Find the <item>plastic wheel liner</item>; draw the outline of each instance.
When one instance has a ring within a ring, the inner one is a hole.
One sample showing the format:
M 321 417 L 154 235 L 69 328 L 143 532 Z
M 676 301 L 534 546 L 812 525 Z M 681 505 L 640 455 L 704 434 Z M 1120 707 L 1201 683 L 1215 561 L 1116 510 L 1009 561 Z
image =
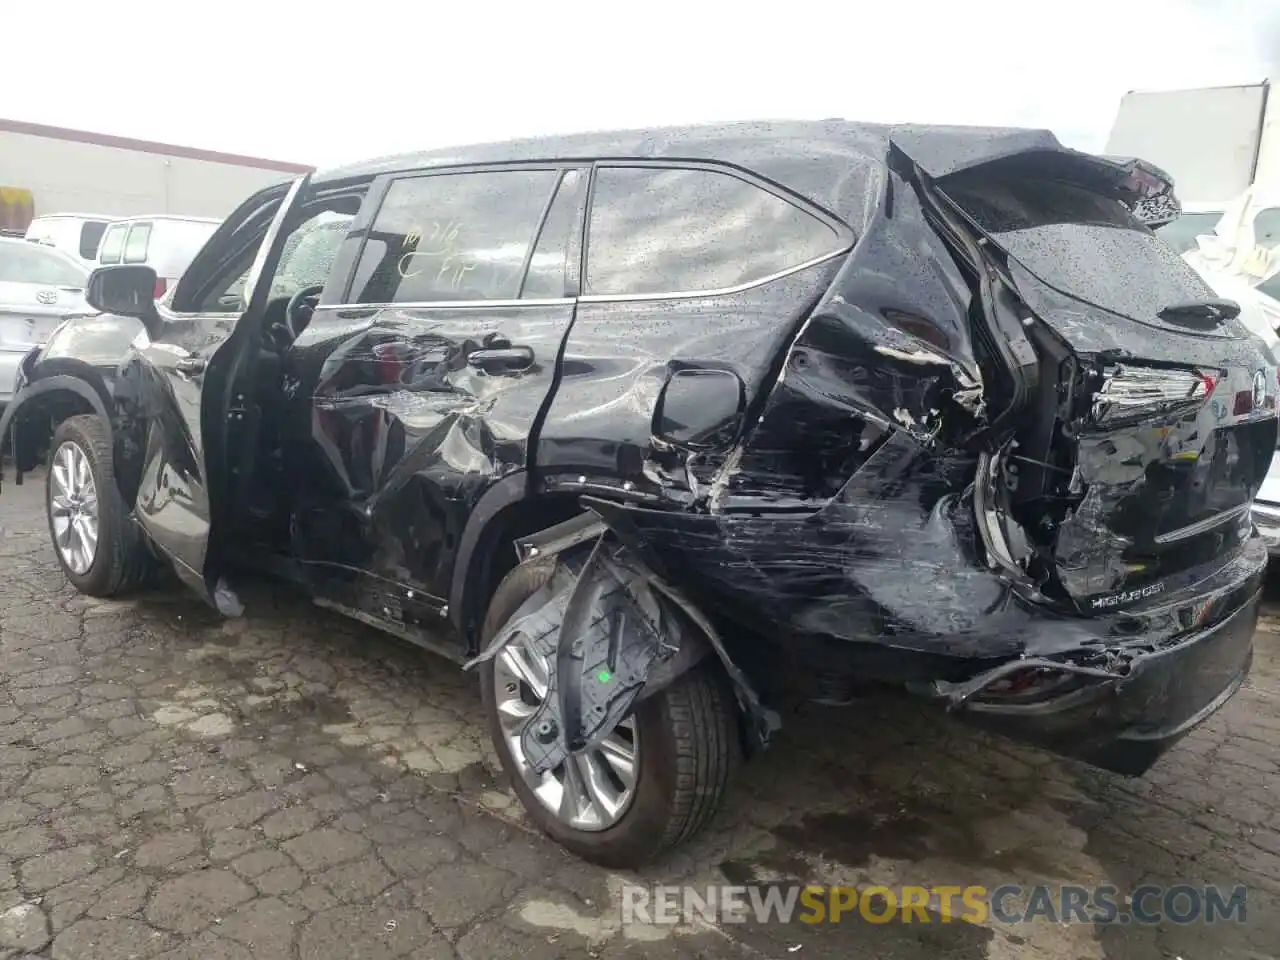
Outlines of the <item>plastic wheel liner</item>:
M 549 664 L 547 694 L 522 731 L 522 748 L 536 774 L 552 771 L 572 755 L 594 747 L 633 711 L 637 703 L 662 691 L 711 652 L 717 654 L 726 668 L 742 711 L 751 721 L 751 736 L 761 748 L 780 724 L 776 713 L 763 707 L 749 680 L 732 661 L 714 628 L 670 586 L 654 573 L 593 514 L 589 513 L 560 526 L 577 528 L 569 538 L 548 549 L 523 544 L 524 563 L 549 565 L 550 579 L 518 608 L 509 621 L 466 669 L 495 657 L 518 636 Z

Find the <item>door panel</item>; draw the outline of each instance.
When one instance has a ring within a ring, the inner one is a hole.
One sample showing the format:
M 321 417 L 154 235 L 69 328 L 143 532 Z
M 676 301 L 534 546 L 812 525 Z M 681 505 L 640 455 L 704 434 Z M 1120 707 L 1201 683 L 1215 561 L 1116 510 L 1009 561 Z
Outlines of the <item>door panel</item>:
M 529 438 L 553 389 L 557 354 L 573 320 L 573 300 L 491 303 L 434 307 L 411 305 L 377 308 L 321 307 L 293 348 L 290 365 L 298 382 L 317 385 L 290 417 L 308 416 L 311 447 L 304 455 L 305 503 L 296 526 L 295 555 L 313 568 L 362 573 L 427 594 L 418 600 L 443 608 L 459 539 L 473 506 L 491 485 L 529 465 Z
M 244 314 L 212 313 L 175 313 L 158 304 L 164 324 L 162 332 L 154 340 L 141 333 L 121 377 L 124 394 L 145 426 L 141 474 L 135 508 L 137 519 L 157 546 L 172 559 L 180 578 L 211 601 L 216 584 L 211 581 L 209 545 L 228 466 L 224 440 L 229 409 L 228 384 L 242 372 L 236 358 L 247 340 L 258 334 L 252 319 L 261 316 L 267 301 L 266 285 L 279 254 L 282 227 L 309 178 L 297 179 L 283 199 L 262 240 L 249 275 L 250 302 Z
M 135 508 L 136 517 L 153 541 L 172 559 L 179 576 L 202 595 L 208 593 L 204 575 L 210 520 L 203 422 L 203 394 L 210 361 L 231 336 L 237 317 L 224 314 L 167 315 L 163 337 L 150 342 L 143 333 L 135 344 L 136 354 L 120 377 L 129 396 L 134 397 L 146 426 L 141 478 Z
M 530 442 L 555 389 L 557 360 L 573 321 L 575 302 L 569 294 L 570 259 L 578 254 L 587 178 L 582 167 L 536 164 L 414 173 L 384 178 L 373 185 L 369 196 L 380 198 L 377 212 L 353 225 L 347 242 L 359 237 L 360 255 L 338 258 L 349 265 L 348 304 L 322 302 L 288 356 L 286 378 L 295 385 L 288 410 L 291 474 L 303 478 L 293 520 L 293 551 L 321 600 L 418 640 L 445 615 L 455 559 L 470 514 L 486 490 L 530 466 Z

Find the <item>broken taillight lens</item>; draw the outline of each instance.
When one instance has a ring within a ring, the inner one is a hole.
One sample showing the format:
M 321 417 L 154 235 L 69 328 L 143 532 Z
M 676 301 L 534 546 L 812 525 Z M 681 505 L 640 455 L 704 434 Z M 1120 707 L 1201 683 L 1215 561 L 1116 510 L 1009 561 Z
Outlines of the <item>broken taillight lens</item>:
M 1128 364 L 1115 364 L 1104 369 L 1102 386 L 1093 395 L 1093 419 L 1103 425 L 1156 415 L 1177 413 L 1182 410 L 1197 408 L 1210 398 L 1221 374 L 1215 370 L 1162 368 Z

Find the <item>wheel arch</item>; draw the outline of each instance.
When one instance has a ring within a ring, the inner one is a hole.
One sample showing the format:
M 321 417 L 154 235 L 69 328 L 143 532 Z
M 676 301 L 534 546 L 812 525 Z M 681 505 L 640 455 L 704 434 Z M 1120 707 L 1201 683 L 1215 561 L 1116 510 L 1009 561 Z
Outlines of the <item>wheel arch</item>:
M 576 493 L 540 493 L 531 491 L 527 472 L 521 471 L 507 476 L 487 490 L 472 512 L 460 539 L 452 574 L 448 609 L 450 619 L 469 658 L 477 653 L 481 642 L 480 634 L 488 602 L 505 575 L 517 562 L 514 544 L 517 539 L 562 522 L 582 512 Z
M 100 375 L 89 365 L 82 362 L 60 359 L 49 363 L 57 365 L 58 369 L 24 385 L 0 418 L 0 439 L 11 441 L 15 462 L 15 482 L 21 483 L 23 474 L 36 466 L 43 444 L 48 441 L 59 423 L 71 416 L 93 413 L 102 420 L 109 436 L 113 436 L 114 424 L 110 413 L 111 397 Z

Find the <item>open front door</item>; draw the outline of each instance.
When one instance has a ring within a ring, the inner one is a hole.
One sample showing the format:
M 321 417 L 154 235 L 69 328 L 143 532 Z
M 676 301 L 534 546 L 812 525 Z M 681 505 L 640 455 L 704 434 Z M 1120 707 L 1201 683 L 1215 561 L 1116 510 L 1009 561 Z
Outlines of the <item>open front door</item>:
M 217 606 L 216 536 L 223 521 L 231 462 L 247 439 L 249 413 L 233 387 L 251 381 L 261 341 L 261 324 L 286 225 L 310 177 L 258 194 L 228 218 L 197 257 L 175 291 L 172 306 L 158 305 L 164 327 L 155 339 L 141 333 L 120 379 L 144 422 L 140 474 L 134 514 L 155 545 L 171 559 L 178 575 L 204 598 Z M 242 261 L 251 257 L 242 296 L 206 295 L 220 275 L 244 270 Z M 234 428 L 235 440 L 228 442 L 228 428 Z M 243 302 L 243 312 L 230 309 Z

